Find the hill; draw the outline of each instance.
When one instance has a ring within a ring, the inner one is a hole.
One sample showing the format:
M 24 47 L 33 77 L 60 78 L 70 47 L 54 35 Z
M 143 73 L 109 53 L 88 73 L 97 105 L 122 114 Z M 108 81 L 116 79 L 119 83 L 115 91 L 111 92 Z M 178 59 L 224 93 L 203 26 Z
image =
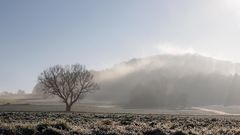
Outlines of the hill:
M 151 108 L 174 107 L 199 106 L 206 105 L 213 105 L 217 104 L 226 105 L 236 105 L 240 104 L 240 78 L 238 74 L 240 73 L 240 64 L 227 61 L 219 60 L 209 57 L 202 56 L 197 54 L 185 54 L 183 55 L 159 55 L 138 59 L 134 59 L 124 62 L 109 69 L 95 72 L 96 78 L 100 85 L 101 90 L 87 97 L 87 99 L 95 100 L 98 102 L 102 102 L 121 105 L 132 108 Z

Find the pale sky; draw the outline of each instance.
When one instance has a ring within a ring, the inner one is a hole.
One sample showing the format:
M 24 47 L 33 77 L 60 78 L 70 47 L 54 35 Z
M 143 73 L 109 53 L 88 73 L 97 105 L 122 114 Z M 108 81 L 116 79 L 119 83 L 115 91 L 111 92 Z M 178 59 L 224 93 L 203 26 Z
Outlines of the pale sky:
M 59 64 L 73 64 L 78 63 L 86 65 L 90 69 L 99 70 L 110 67 L 123 61 L 136 57 L 142 57 L 164 53 L 198 53 L 222 59 L 240 62 L 240 0 L 72 0 L 70 1 L 64 0 L 2 0 L 0 2 L 0 91 L 15 91 L 22 89 L 30 92 L 37 81 L 38 75 L 46 68 L 52 65 Z

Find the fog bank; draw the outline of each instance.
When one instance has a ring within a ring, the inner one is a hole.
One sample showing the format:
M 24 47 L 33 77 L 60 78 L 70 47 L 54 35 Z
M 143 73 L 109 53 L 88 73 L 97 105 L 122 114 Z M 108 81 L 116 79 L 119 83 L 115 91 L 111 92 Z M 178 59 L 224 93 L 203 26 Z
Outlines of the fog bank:
M 236 105 L 240 104 L 240 76 L 238 75 L 240 72 L 240 64 L 215 59 L 195 54 L 187 54 L 183 55 L 161 55 L 138 59 L 133 59 L 115 66 L 113 68 L 102 71 L 96 72 L 96 78 L 100 85 L 101 90 L 86 97 L 89 99 L 95 100 L 98 102 L 104 102 L 122 105 L 126 107 L 139 108 L 153 108 L 178 107 L 212 105 L 220 104 L 221 105 Z
M 84 100 L 91 101 L 98 103 L 105 103 L 119 105 L 129 108 L 179 108 L 196 106 L 215 105 L 240 105 L 240 76 L 238 75 L 240 72 L 240 64 L 234 63 L 227 61 L 219 60 L 195 54 L 169 55 L 162 55 L 154 56 L 138 59 L 133 59 L 115 66 L 109 69 L 93 72 L 96 78 L 96 80 L 99 84 L 101 89 L 94 93 L 90 93 Z M 36 85 L 33 94 L 40 95 L 39 93 L 40 85 Z

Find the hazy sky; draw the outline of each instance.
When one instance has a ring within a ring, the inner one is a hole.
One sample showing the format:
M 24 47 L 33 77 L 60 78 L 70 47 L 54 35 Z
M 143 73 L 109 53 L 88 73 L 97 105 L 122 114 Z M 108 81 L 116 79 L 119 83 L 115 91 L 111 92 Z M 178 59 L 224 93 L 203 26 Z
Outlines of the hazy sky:
M 52 65 L 59 64 L 69 64 L 80 63 L 86 65 L 91 69 L 102 69 L 134 57 L 141 57 L 163 53 L 181 53 L 188 52 L 193 53 L 197 52 L 202 54 L 240 62 L 240 0 L 152 0 L 73 0 L 69 1 L 65 0 L 1 0 L 0 3 L 0 90 L 8 90 L 15 91 L 19 89 L 30 91 L 37 81 L 37 77 L 42 70 Z

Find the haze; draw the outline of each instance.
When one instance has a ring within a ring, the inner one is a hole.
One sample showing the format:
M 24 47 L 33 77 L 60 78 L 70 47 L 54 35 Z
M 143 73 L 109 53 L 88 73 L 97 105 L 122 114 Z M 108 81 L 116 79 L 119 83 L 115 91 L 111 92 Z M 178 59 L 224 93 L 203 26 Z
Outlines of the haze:
M 240 0 L 0 0 L 0 135 L 66 135 L 70 134 L 99 135 L 197 135 L 211 134 L 216 135 L 240 135 L 240 7 Z
M 237 0 L 198 0 L 194 1 L 190 0 L 160 0 L 145 1 L 141 0 L 97 1 L 80 1 L 74 0 L 69 2 L 61 0 L 43 1 L 10 1 L 4 0 L 0 2 L 0 64 L 0 91 L 6 91 L 15 92 L 20 88 L 30 93 L 37 82 L 37 77 L 41 71 L 50 66 L 57 64 L 68 64 L 79 63 L 84 64 L 90 69 L 97 71 L 101 71 L 107 68 L 111 68 L 115 65 L 134 58 L 143 58 L 154 55 L 169 54 L 173 55 L 180 54 L 197 54 L 214 58 L 236 62 L 240 62 L 239 44 L 240 24 L 240 2 Z M 118 71 L 119 75 L 126 75 L 135 70 L 135 68 Z

